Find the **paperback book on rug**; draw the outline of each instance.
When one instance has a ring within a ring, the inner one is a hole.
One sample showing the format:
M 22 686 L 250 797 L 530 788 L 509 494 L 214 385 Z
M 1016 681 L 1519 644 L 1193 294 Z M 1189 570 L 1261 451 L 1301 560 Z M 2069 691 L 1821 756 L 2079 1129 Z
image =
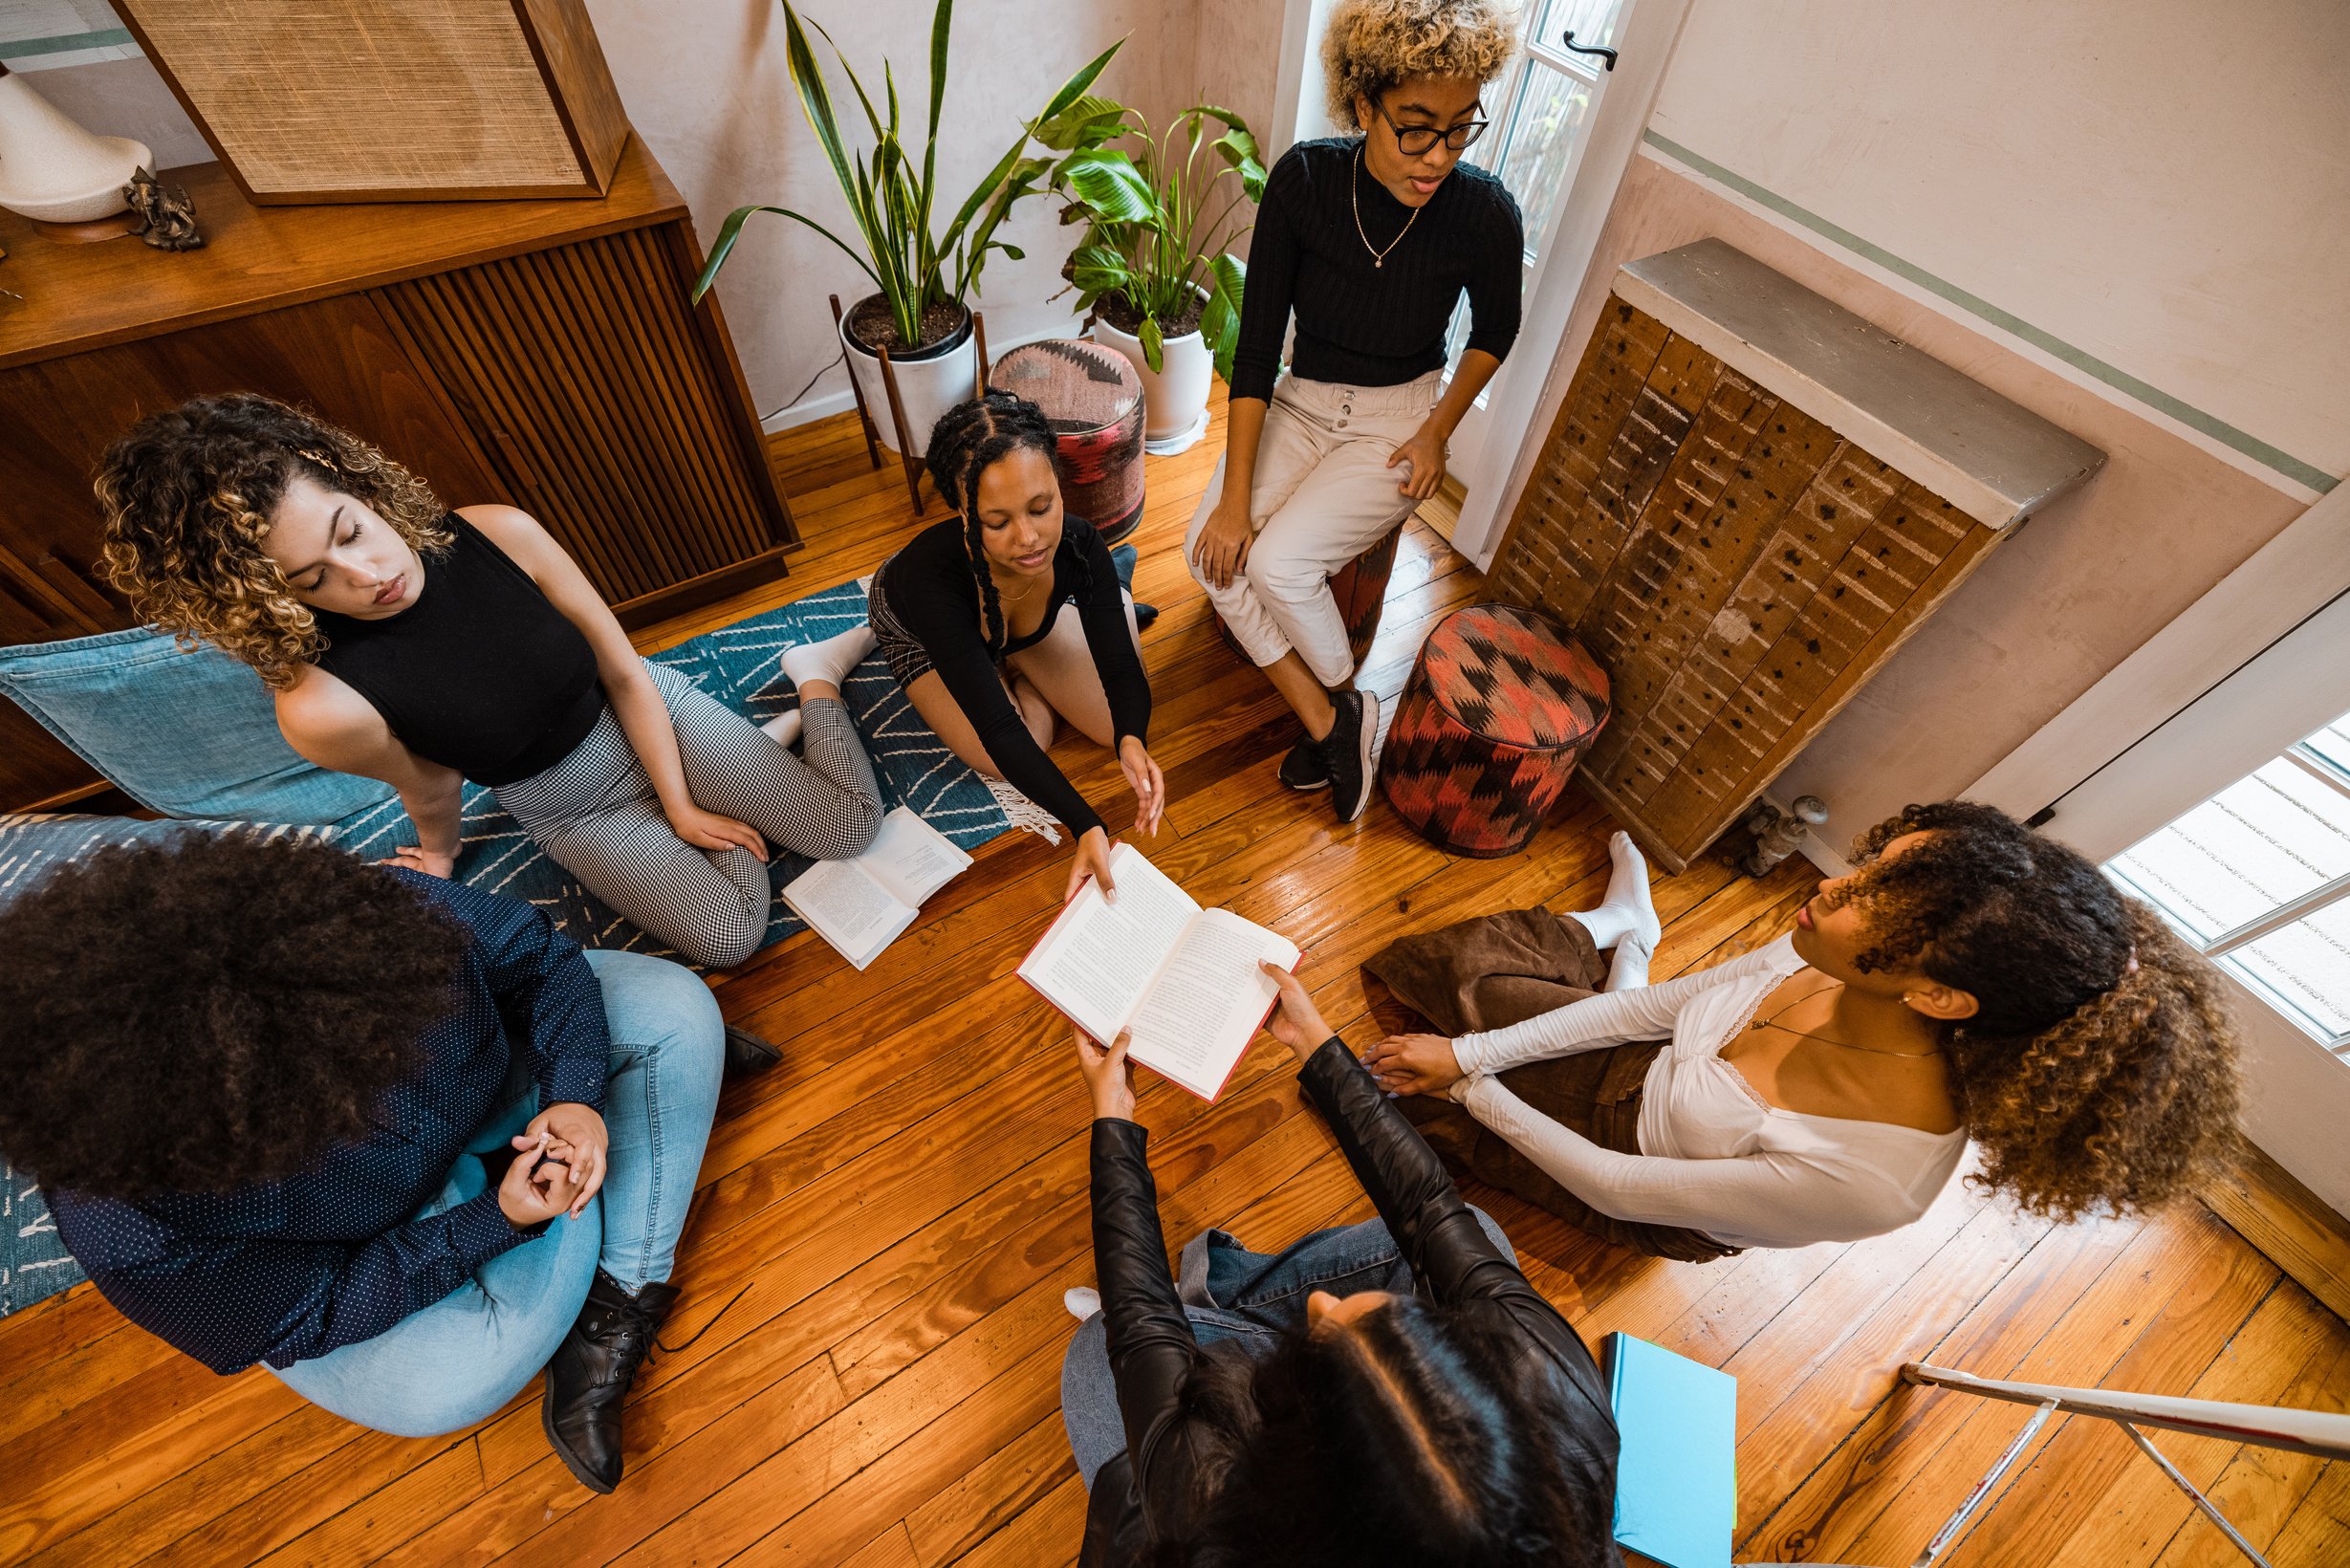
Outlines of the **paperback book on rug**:
M 875 839 L 864 853 L 851 860 L 819 861 L 782 888 L 780 895 L 788 906 L 861 971 L 915 921 L 922 904 L 972 863 L 972 858 L 906 806 L 888 812 Z

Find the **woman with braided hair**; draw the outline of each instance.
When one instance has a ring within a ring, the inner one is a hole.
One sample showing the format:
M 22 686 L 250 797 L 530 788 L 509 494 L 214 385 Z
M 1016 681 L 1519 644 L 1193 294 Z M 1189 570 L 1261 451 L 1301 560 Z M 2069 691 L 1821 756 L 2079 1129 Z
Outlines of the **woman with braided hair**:
M 1623 1246 L 1694 1262 L 1757 1247 L 1856 1239 L 1901 1228 L 1926 1210 L 1972 1141 L 1981 1164 L 1971 1182 L 2056 1219 L 2155 1208 L 2186 1194 L 2222 1166 L 2236 1136 L 2237 1036 L 2218 974 L 2147 906 L 2126 898 L 2086 859 L 1984 804 L 1912 805 L 1860 837 L 1853 874 L 1829 880 L 1795 914 L 1788 934 L 1745 957 L 1660 985 L 1598 991 L 1600 945 L 1630 945 L 1643 959 L 1657 931 L 1639 858 L 1621 843 L 1607 903 L 1583 914 L 1516 911 L 1397 944 L 1370 963 L 1406 1003 L 1454 1034 L 1393 1035 L 1367 1053 L 1366 1065 L 1391 1092 L 1450 1098 L 1404 1101 L 1425 1133 L 1459 1165 Z
M 1136 798 L 1136 831 L 1155 834 L 1165 805 L 1164 780 L 1146 745 L 1151 701 L 1132 613 L 1104 543 L 1088 521 L 1065 515 L 1054 459 L 1055 438 L 1041 408 L 1011 394 L 990 390 L 949 410 L 933 429 L 925 458 L 937 490 L 959 513 L 923 532 L 876 570 L 869 593 L 869 618 L 882 651 L 921 717 L 968 767 L 1014 788 L 1071 830 L 1077 842 L 1065 894 L 1073 898 L 1090 875 L 1111 893 L 1109 836 L 1102 820 L 1045 753 L 1062 718 L 1096 743 L 1114 750 Z

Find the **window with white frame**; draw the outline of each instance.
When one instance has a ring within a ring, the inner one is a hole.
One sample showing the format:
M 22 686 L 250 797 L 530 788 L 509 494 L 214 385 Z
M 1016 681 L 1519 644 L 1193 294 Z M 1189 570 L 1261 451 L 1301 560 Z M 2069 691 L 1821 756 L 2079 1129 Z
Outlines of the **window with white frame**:
M 1520 207 L 1527 248 L 1522 263 L 1530 274 L 1540 260 L 1539 248 L 1561 191 L 1576 142 L 1599 87 L 1604 64 L 1601 56 L 1570 52 L 1563 41 L 1570 31 L 1579 46 L 1611 47 L 1620 24 L 1621 0 L 1535 0 L 1526 8 L 1524 47 L 1508 71 L 1489 89 L 1485 107 L 1491 126 L 1463 156 L 1499 177 Z M 1456 313 L 1447 344 L 1447 360 L 1455 360 L 1470 328 L 1466 302 Z
M 2126 890 L 2151 903 L 2192 943 L 2350 1065 L 2350 714 L 2345 714 L 2106 863 L 2106 872 Z

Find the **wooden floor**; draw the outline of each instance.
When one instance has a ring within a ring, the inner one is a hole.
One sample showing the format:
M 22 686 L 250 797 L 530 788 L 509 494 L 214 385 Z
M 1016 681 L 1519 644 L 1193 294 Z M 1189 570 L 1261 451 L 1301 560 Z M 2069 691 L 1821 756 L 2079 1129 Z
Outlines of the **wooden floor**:
M 0 1563 L 754 1563 L 1029 1568 L 1072 1560 L 1084 1504 L 1056 1413 L 1065 1287 L 1089 1281 L 1085 1104 L 1064 1032 L 1011 971 L 1056 903 L 1061 855 L 1026 834 L 990 844 L 905 937 L 860 975 L 811 936 L 789 941 L 719 984 L 726 1013 L 782 1043 L 784 1065 L 725 1098 L 681 1256 L 679 1313 L 629 1406 L 627 1479 L 610 1498 L 579 1490 L 545 1448 L 534 1393 L 456 1437 L 403 1441 L 360 1431 L 302 1404 L 262 1371 L 221 1380 L 123 1323 L 87 1286 L 0 1323 Z M 1624 1255 L 1495 1193 L 1472 1191 L 1508 1228 L 1532 1276 L 1590 1337 L 1625 1329 L 1739 1376 L 1740 1557 L 1904 1564 L 2021 1425 L 2025 1411 L 1897 1385 L 1900 1362 L 1926 1357 L 1979 1373 L 2341 1409 L 2350 1387 L 2350 1331 L 2210 1213 L 2194 1206 L 2156 1222 L 2050 1227 L 1952 1188 L 1924 1221 L 1891 1237 L 1686 1266 Z M 1352 1044 L 1374 1037 L 1357 965 L 1397 934 L 1499 907 L 1586 904 L 1604 882 L 1606 820 L 1585 805 L 1510 860 L 1448 860 L 1378 805 L 1353 829 L 1271 778 L 1289 732 L 1264 685 L 1220 645 L 1174 549 L 1221 444 L 1221 413 L 1210 441 L 1153 467 L 1137 596 L 1164 608 L 1144 644 L 1159 702 L 1152 733 L 1173 801 L 1151 855 L 1200 897 L 1280 928 L 1306 948 L 1306 978 Z M 1170 1239 L 1217 1224 L 1260 1246 L 1370 1213 L 1276 1049 L 1262 1039 L 1213 1108 L 1139 1074 Z M 2113 1427 L 2057 1420 L 1945 1561 L 1964 1565 L 2222 1563 L 2231 1549 Z M 810 544 L 788 581 L 657 630 L 648 648 L 865 572 L 915 526 L 894 470 L 869 473 L 852 425 L 837 420 L 778 439 L 774 457 Z M 2350 1467 L 2174 1437 L 2163 1446 L 2280 1566 L 2350 1563 Z M 1758 883 L 1708 860 L 1656 888 L 1666 924 L 1659 977 L 1741 951 L 1776 934 L 1810 885 L 1799 862 Z M 1367 682 L 1391 699 L 1432 619 L 1478 596 L 1478 577 L 1419 525 L 1402 553 Z M 1131 809 L 1108 758 L 1073 745 L 1061 760 L 1119 826 Z

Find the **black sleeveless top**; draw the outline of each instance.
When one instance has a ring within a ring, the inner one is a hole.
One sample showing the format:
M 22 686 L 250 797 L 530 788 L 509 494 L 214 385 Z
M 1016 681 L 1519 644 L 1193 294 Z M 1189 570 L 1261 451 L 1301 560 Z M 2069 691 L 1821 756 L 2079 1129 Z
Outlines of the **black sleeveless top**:
M 316 619 L 329 642 L 316 663 L 367 699 L 409 751 L 484 786 L 500 786 L 531 777 L 569 755 L 585 738 L 606 707 L 592 648 L 583 634 L 555 608 L 526 572 L 468 522 L 452 512 L 444 519 L 456 537 L 449 551 L 426 557 L 422 595 L 406 610 L 383 620 L 359 620 L 321 610 Z

